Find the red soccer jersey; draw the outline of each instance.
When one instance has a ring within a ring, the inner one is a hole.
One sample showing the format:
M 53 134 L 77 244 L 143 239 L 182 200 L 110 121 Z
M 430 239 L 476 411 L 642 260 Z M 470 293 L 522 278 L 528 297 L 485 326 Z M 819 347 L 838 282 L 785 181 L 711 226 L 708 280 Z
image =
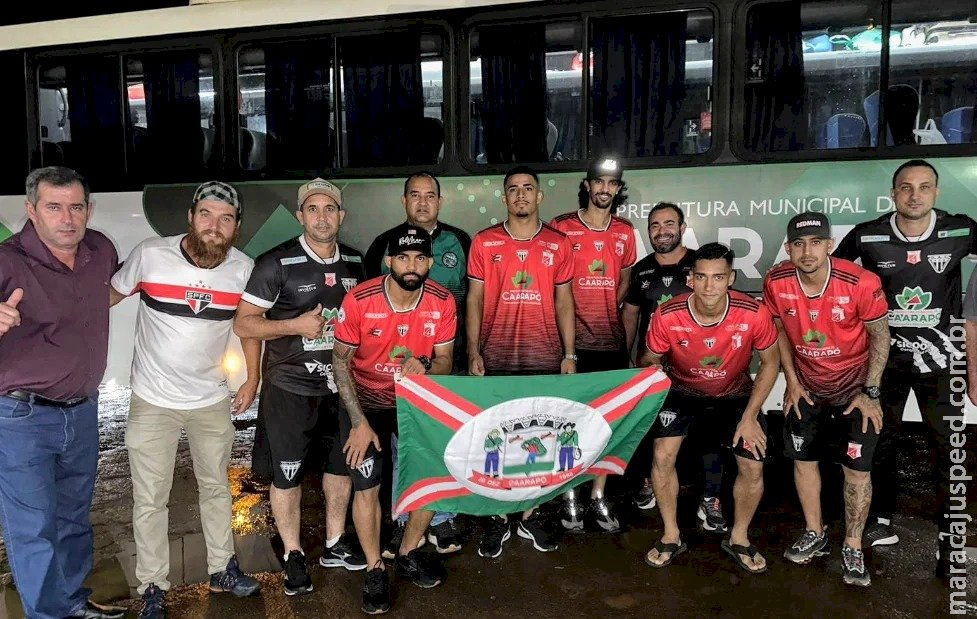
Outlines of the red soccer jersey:
M 802 288 L 794 266 L 789 263 L 773 268 L 764 280 L 764 302 L 774 317 L 780 319 L 794 352 L 794 362 L 798 378 L 804 388 L 832 403 L 846 403 L 864 383 L 867 375 L 869 351 L 869 336 L 864 324 L 887 316 L 887 302 L 878 276 L 849 261 L 831 257 L 830 270 L 823 290 L 817 296 L 808 296 Z
M 530 240 L 517 240 L 512 237 L 503 223 L 481 231 L 473 238 L 468 263 L 468 277 L 484 283 L 484 295 L 479 345 L 487 372 L 559 372 L 563 352 L 556 321 L 555 296 L 556 286 L 569 284 L 574 272 L 570 244 L 565 235 L 544 223 Z
M 669 374 L 675 388 L 687 394 L 712 397 L 749 395 L 752 385 L 749 369 L 753 350 L 764 350 L 777 343 L 778 333 L 768 310 L 763 304 L 741 292 L 730 290 L 728 294 L 728 305 L 723 319 L 714 325 L 702 326 L 690 312 L 691 293 L 680 295 L 656 308 L 647 336 L 647 347 L 654 353 L 665 356 L 670 369 Z
M 456 333 L 456 308 L 452 293 L 429 278 L 425 283 L 420 298 L 413 309 L 405 311 L 394 311 L 387 297 L 384 286 L 387 276 L 381 276 L 362 283 L 355 287 L 344 297 L 335 334 L 335 340 L 357 349 L 350 363 L 361 407 L 368 410 L 387 409 L 396 407 L 394 379 L 404 360 L 418 356 L 433 357 L 434 347 L 452 342 Z
M 612 216 L 608 226 L 602 230 L 594 230 L 582 221 L 578 211 L 559 216 L 552 221 L 553 227 L 567 235 L 573 251 L 574 269 L 573 286 L 576 320 L 576 345 L 578 349 L 607 351 L 622 349 L 625 345 L 625 332 L 618 309 L 617 292 L 623 270 L 631 267 L 636 262 L 636 249 L 633 225 L 623 218 Z

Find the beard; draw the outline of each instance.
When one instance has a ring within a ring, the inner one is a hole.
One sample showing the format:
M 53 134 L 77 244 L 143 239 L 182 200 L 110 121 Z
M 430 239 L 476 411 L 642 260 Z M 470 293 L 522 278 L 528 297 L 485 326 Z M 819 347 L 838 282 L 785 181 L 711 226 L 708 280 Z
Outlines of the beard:
M 661 254 L 666 254 L 676 249 L 681 244 L 681 237 L 677 235 L 666 237 L 660 235 L 652 240 L 652 246 L 655 252 Z M 657 239 L 661 237 L 661 241 Z
M 202 238 L 190 223 L 186 239 L 187 251 L 200 268 L 208 269 L 216 267 L 224 261 L 237 235 L 236 229 L 231 238 L 226 238 L 217 231 L 216 239 L 212 241 Z
M 614 197 L 609 194 L 590 194 L 590 203 L 596 207 L 602 210 L 610 209 L 614 201 Z
M 391 271 L 391 276 L 398 285 L 400 287 L 404 290 L 410 292 L 418 290 L 424 283 L 428 277 L 429 273 L 422 274 L 416 273 L 398 274 L 398 273 Z M 406 280 L 405 275 L 415 275 L 417 279 Z

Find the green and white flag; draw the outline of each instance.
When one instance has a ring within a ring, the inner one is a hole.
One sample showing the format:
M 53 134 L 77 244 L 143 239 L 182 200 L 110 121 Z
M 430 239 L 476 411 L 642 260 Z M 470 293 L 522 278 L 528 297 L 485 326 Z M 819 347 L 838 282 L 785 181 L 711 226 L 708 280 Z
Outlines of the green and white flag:
M 573 375 L 517 376 L 511 377 L 404 376 L 396 385 L 399 432 L 399 477 L 395 507 L 398 514 L 422 508 L 476 515 L 492 515 L 522 511 L 543 503 L 598 474 L 623 474 L 629 459 L 655 419 L 671 383 L 659 370 L 648 368 Z

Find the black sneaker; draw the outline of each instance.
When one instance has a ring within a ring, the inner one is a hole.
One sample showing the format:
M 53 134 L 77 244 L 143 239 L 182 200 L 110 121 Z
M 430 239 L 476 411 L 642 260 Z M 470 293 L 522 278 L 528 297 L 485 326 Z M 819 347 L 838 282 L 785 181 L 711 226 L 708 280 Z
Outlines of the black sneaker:
M 326 568 L 341 567 L 349 571 L 357 571 L 365 569 L 367 566 L 365 556 L 357 544 L 349 542 L 345 535 L 340 537 L 339 541 L 331 547 L 323 546 L 323 553 L 319 560 L 319 565 Z
M 394 560 L 398 554 L 406 528 L 406 523 L 397 521 L 390 540 L 381 553 L 382 558 L 389 560 Z M 416 548 L 421 548 L 426 541 L 424 535 L 420 539 Z
M 141 596 L 142 608 L 139 615 L 139 619 L 164 619 L 166 616 L 165 599 L 165 591 L 160 589 L 154 584 L 150 584 L 145 590 Z
M 697 510 L 697 516 L 704 530 L 709 532 L 722 533 L 728 533 L 727 524 L 723 515 L 719 497 L 703 498 Z
M 884 524 L 876 520 L 868 525 L 863 535 L 863 542 L 869 546 L 876 546 L 893 545 L 899 543 L 899 538 L 890 524 Z
M 511 530 L 507 520 L 498 516 L 491 516 L 484 531 L 478 550 L 478 554 L 483 557 L 490 558 L 496 558 L 501 555 L 502 551 L 503 543 L 511 538 Z
M 368 614 L 374 615 L 388 612 L 391 606 L 390 584 L 387 572 L 380 566 L 366 572 L 365 581 L 362 591 L 362 600 L 361 609 Z
M 604 497 L 592 499 L 588 508 L 587 515 L 588 519 L 598 528 L 602 531 L 612 533 L 620 531 L 620 525 L 618 520 L 613 513 Z
M 842 562 L 843 580 L 845 584 L 866 587 L 870 586 L 871 582 L 870 575 L 866 568 L 864 560 L 864 554 L 862 550 L 853 548 L 845 544 L 842 549 Z
M 216 593 L 230 592 L 236 597 L 247 597 L 259 591 L 261 587 L 260 583 L 254 578 L 242 572 L 239 567 L 236 556 L 232 556 L 224 571 L 210 575 L 209 592 Z
M 652 509 L 658 504 L 655 496 L 653 487 L 650 480 L 646 478 L 643 483 L 642 487 L 636 495 L 634 501 L 637 508 L 643 510 L 648 510 Z
M 283 584 L 285 595 L 292 596 L 311 593 L 313 589 L 313 584 L 306 563 L 305 556 L 301 551 L 293 550 L 287 555 L 284 571 L 285 575 Z
M 462 546 L 459 532 L 455 524 L 453 519 L 449 519 L 439 524 L 431 527 L 427 536 L 427 540 L 433 544 L 437 553 L 442 554 L 452 553 L 461 550 Z
M 828 541 L 826 534 L 826 527 L 824 527 L 820 535 L 812 530 L 805 531 L 797 541 L 785 552 L 784 557 L 789 560 L 797 564 L 808 564 L 814 557 L 824 556 L 829 554 Z
M 541 552 L 549 552 L 557 550 L 558 546 L 554 534 L 537 509 L 529 518 L 525 518 L 518 524 L 517 533 L 520 537 L 531 540 L 535 549 Z
M 428 554 L 416 549 L 405 555 L 397 555 L 396 564 L 398 571 L 406 577 L 411 579 L 414 584 L 422 588 L 434 588 L 443 582 L 446 577 L 446 572 L 435 555 Z

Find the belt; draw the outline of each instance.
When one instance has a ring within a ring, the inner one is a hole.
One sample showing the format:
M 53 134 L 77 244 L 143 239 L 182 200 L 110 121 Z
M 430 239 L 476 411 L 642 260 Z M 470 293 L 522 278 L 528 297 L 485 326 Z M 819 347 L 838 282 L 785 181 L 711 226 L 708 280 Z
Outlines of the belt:
M 88 397 L 77 398 L 64 401 L 50 399 L 30 392 L 19 390 L 15 390 L 5 394 L 5 396 L 18 401 L 46 406 L 65 408 L 70 408 L 78 405 L 86 401 Z

